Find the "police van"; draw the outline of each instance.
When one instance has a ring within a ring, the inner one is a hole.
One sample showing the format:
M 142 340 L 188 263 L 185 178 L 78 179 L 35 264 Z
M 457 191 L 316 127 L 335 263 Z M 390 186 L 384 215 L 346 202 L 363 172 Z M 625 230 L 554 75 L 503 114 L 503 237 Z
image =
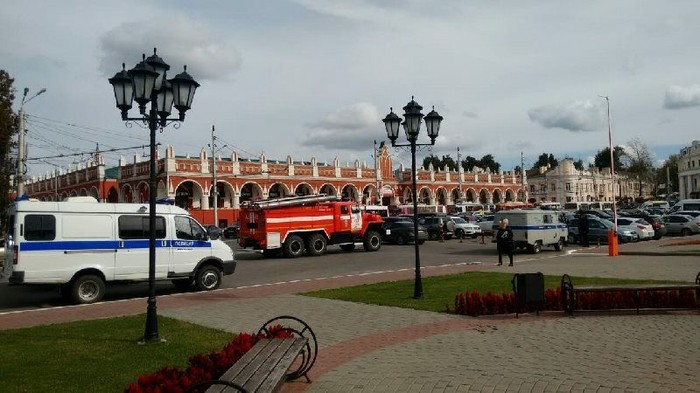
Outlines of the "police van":
M 495 212 L 494 218 L 493 230 L 497 232 L 500 221 L 505 218 L 509 220 L 509 226 L 513 231 L 515 247 L 527 249 L 531 253 L 539 253 L 543 247 L 554 247 L 557 252 L 562 250 L 568 235 L 568 230 L 566 224 L 560 220 L 560 212 L 554 211 L 535 209 L 530 210 L 522 209 Z
M 10 285 L 28 285 L 41 284 L 58 285 L 63 296 L 80 304 L 97 302 L 103 297 L 108 283 L 149 281 L 149 204 L 99 203 L 94 197 L 74 197 L 62 202 L 17 201 L 8 209 L 8 231 L 6 235 L 6 248 L 5 273 Z M 155 280 L 169 280 L 180 289 L 194 286 L 200 290 L 213 290 L 220 286 L 223 275 L 233 274 L 236 266 L 233 250 L 221 240 L 210 238 L 204 228 L 182 208 L 168 205 L 156 205 L 155 246 Z

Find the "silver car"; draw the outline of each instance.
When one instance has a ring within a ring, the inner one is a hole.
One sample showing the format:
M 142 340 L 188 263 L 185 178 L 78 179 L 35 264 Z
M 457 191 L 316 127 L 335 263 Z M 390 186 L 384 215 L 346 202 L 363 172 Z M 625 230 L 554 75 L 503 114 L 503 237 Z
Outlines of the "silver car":
M 688 236 L 694 234 L 700 233 L 700 221 L 696 221 L 693 217 L 685 215 L 672 214 L 662 217 L 663 220 L 667 229 L 667 234 L 680 234 L 684 236 Z

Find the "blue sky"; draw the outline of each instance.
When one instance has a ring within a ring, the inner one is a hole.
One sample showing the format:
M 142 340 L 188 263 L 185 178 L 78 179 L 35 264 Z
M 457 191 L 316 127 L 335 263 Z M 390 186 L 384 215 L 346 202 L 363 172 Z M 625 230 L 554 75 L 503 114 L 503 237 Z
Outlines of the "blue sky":
M 15 79 L 19 105 L 23 88 L 28 87 L 30 96 L 45 87 L 48 91 L 26 104 L 30 177 L 83 163 L 95 149 L 116 149 L 105 154 L 109 165 L 116 165 L 121 155 L 128 160 L 147 151 L 148 131 L 135 126 L 127 128 L 120 120 L 108 79 L 121 69 L 122 61 L 130 68 L 155 48 L 176 74 L 186 64 L 189 73 L 202 84 L 181 128 L 168 127 L 158 135 L 158 143 L 174 146 L 177 154 L 195 156 L 211 142 L 211 126 L 216 125 L 220 155 L 228 156 L 235 150 L 242 157 L 285 159 L 332 161 L 335 156 L 343 163 L 359 160 L 372 164 L 373 141 L 386 139 L 382 119 L 393 106 L 397 114 L 413 95 L 428 113 L 432 106 L 445 118 L 435 148 L 419 153 L 419 161 L 426 154 L 470 155 L 478 158 L 491 153 L 506 171 L 520 164 L 521 151 L 528 168 L 542 152 L 587 161 L 609 144 L 605 96 L 611 99 L 613 145 L 624 145 L 635 137 L 647 145 L 658 163 L 698 138 L 700 111 L 700 26 L 696 23 L 699 1 L 588 1 L 584 2 L 518 1 L 315 0 L 227 1 L 142 1 L 100 2 L 69 0 L 60 2 L 29 0 L 8 5 L 0 17 L 0 31 L 6 39 L 0 49 L 1 66 Z M 408 153 L 392 150 L 396 163 L 411 164 Z

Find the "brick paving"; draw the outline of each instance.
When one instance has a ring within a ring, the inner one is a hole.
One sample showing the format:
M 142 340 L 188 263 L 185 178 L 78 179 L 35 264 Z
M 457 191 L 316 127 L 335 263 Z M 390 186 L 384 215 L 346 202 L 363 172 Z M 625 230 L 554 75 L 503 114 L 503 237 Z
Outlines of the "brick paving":
M 700 392 L 700 314 L 696 311 L 658 312 L 639 315 L 620 313 L 585 314 L 570 318 L 558 313 L 522 314 L 517 319 L 512 315 L 475 318 L 314 298 L 293 294 L 310 290 L 414 277 L 411 270 L 370 275 L 349 276 L 202 293 L 189 293 L 158 297 L 159 314 L 234 332 L 256 331 L 262 322 L 279 315 L 294 315 L 309 323 L 319 339 L 319 355 L 310 376 L 313 382 L 295 381 L 284 385 L 283 392 L 544 392 L 568 391 L 591 392 Z M 666 279 L 693 281 L 700 268 L 700 259 L 696 256 L 625 255 L 613 258 L 607 256 L 607 247 L 594 247 L 570 255 L 539 259 L 517 254 L 515 268 L 468 263 L 425 269 L 424 276 L 474 270 L 530 272 L 559 275 Z M 0 314 L 0 329 L 91 318 L 143 313 L 145 298 L 93 305 Z M 647 243 L 631 250 L 641 254 L 658 251 L 659 243 Z M 693 246 L 675 245 L 664 249 L 676 253 Z

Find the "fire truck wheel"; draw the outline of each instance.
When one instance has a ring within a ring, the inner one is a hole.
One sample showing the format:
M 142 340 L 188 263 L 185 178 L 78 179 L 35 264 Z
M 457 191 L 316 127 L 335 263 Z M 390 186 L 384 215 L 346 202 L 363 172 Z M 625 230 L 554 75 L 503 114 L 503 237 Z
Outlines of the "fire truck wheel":
M 320 234 L 313 234 L 307 239 L 307 243 L 306 247 L 310 256 L 319 256 L 325 254 L 327 246 L 327 242 L 324 236 Z
M 341 244 L 340 247 L 343 251 L 350 252 L 354 251 L 355 247 L 355 244 L 353 243 L 349 243 L 351 244 Z
M 381 247 L 381 238 L 380 233 L 374 230 L 370 230 L 366 232 L 363 240 L 363 244 L 365 251 L 378 251 Z
M 290 235 L 285 242 L 283 248 L 284 255 L 289 258 L 296 258 L 302 256 L 304 252 L 304 244 L 303 240 L 300 236 L 296 235 Z

